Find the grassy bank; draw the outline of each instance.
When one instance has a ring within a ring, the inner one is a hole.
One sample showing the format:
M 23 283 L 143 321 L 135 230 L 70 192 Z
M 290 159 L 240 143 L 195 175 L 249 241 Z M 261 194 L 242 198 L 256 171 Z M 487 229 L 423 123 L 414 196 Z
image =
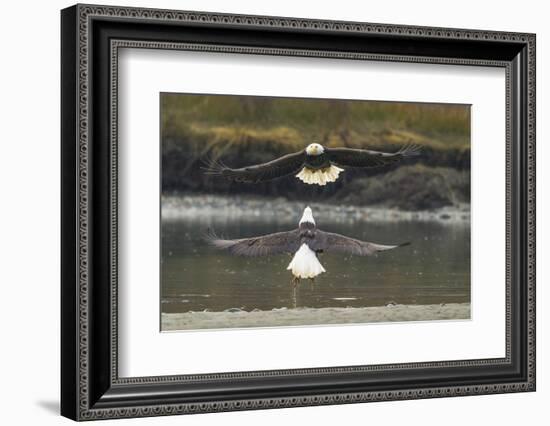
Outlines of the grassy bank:
M 201 193 L 258 195 L 333 202 L 348 202 L 358 205 L 370 204 L 410 210 L 422 210 L 442 207 L 469 201 L 470 137 L 470 112 L 468 107 L 447 105 L 394 103 L 390 102 L 318 101 L 277 98 L 182 95 L 164 94 L 161 99 L 162 171 L 163 193 Z M 306 185 L 291 177 L 256 185 L 240 184 L 206 175 L 201 168 L 204 157 L 220 158 L 232 168 L 269 161 L 284 154 L 300 150 L 313 141 L 329 146 L 344 146 L 393 152 L 409 142 L 423 146 L 421 156 L 393 166 L 366 170 L 347 170 L 335 184 L 322 187 Z

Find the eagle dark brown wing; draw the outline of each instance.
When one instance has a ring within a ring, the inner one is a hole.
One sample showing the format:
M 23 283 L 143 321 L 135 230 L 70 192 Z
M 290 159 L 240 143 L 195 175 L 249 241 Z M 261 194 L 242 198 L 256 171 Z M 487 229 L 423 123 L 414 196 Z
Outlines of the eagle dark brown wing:
M 304 150 L 286 155 L 269 162 L 235 169 L 228 167 L 220 161 L 208 161 L 206 164 L 206 173 L 214 175 L 220 175 L 237 182 L 254 183 L 263 182 L 283 177 L 288 175 L 297 173 L 304 165 L 306 154 Z
M 336 165 L 346 167 L 376 167 L 391 164 L 402 160 L 403 158 L 413 156 L 419 155 L 420 150 L 420 146 L 416 145 L 408 145 L 393 153 L 387 153 L 369 150 L 348 148 L 343 147 L 339 148 L 326 148 L 325 152 L 327 153 L 331 162 Z
M 218 239 L 214 233 L 206 237 L 207 242 L 217 248 L 226 250 L 235 255 L 255 257 L 260 256 L 272 255 L 284 253 L 293 253 L 298 250 L 300 243 L 300 232 L 298 229 L 286 232 L 281 232 L 260 236 L 248 238 L 230 240 L 222 239 Z
M 408 242 L 396 245 L 383 245 L 370 242 L 367 242 L 334 233 L 330 233 L 317 230 L 315 234 L 315 237 L 311 243 L 308 243 L 312 250 L 317 251 L 335 252 L 361 256 L 368 256 L 377 252 L 389 250 L 399 247 L 411 244 Z

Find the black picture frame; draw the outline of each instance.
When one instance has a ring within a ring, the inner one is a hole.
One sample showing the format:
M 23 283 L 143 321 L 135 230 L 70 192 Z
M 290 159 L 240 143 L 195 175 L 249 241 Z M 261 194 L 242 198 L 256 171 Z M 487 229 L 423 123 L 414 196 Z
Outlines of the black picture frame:
M 531 34 L 255 16 L 84 5 L 76 5 L 61 11 L 62 92 L 61 143 L 62 180 L 61 385 L 61 414 L 75 420 L 83 420 L 286 407 L 528 391 L 535 391 L 535 35 Z M 506 354 L 505 358 L 368 366 L 328 366 L 320 369 L 282 370 L 183 376 L 119 378 L 117 366 L 117 167 L 116 132 L 117 49 L 124 46 L 163 49 L 189 49 L 272 55 L 293 55 L 350 59 L 494 66 L 506 69 L 506 163 L 506 300 Z

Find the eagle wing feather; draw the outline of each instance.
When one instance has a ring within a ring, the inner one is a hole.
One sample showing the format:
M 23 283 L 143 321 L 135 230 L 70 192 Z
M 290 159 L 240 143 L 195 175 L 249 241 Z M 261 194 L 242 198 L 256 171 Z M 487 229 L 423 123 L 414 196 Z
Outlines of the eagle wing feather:
M 317 230 L 315 234 L 315 237 L 310 245 L 313 250 L 318 251 L 335 252 L 361 256 L 369 256 L 377 252 L 389 250 L 399 247 L 411 244 L 408 242 L 396 245 L 383 245 L 359 240 L 334 233 L 325 232 Z
M 305 150 L 289 154 L 265 163 L 238 168 L 230 168 L 223 163 L 215 160 L 207 161 L 205 169 L 207 174 L 220 175 L 236 182 L 253 183 L 259 183 L 283 177 L 288 175 L 297 173 L 303 166 L 305 161 L 306 155 Z
M 398 151 L 394 153 L 388 153 L 370 150 L 349 148 L 342 147 L 338 148 L 326 148 L 326 151 L 329 156 L 331 162 L 342 167 L 376 167 L 391 164 L 400 161 L 404 158 L 419 155 L 420 150 L 420 146 L 416 145 L 406 145 Z
M 212 233 L 206 237 L 207 242 L 219 249 L 227 250 L 232 254 L 240 256 L 245 256 L 254 257 L 272 255 L 284 253 L 293 253 L 299 248 L 300 240 L 300 231 L 297 229 L 292 231 L 280 232 L 256 237 L 237 239 L 219 239 L 216 235 Z

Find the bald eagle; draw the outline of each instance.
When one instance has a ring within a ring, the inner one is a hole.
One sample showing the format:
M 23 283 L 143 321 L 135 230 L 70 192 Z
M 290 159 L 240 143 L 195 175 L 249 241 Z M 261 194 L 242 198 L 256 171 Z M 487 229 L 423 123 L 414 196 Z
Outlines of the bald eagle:
M 336 148 L 329 148 L 313 142 L 303 150 L 283 156 L 269 162 L 240 168 L 231 168 L 218 160 L 206 160 L 206 174 L 219 175 L 237 182 L 252 183 L 259 183 L 283 177 L 292 174 L 306 184 L 315 184 L 323 186 L 330 182 L 335 182 L 345 167 L 356 168 L 371 168 L 395 163 L 406 157 L 418 155 L 420 150 L 419 145 L 409 145 L 405 146 L 395 153 L 387 153 L 369 150 L 340 147 Z
M 324 252 L 332 252 L 363 256 L 368 256 L 378 252 L 393 249 L 397 247 L 409 245 L 409 242 L 396 245 L 384 245 L 367 242 L 334 233 L 325 232 L 317 229 L 315 221 L 310 207 L 306 207 L 297 229 L 255 237 L 229 240 L 219 239 L 213 233 L 207 237 L 207 241 L 215 247 L 225 250 L 234 255 L 254 257 L 286 253 L 293 254 L 293 258 L 287 268 L 293 275 L 292 283 L 294 288 L 301 279 L 312 279 L 326 271 L 319 260 L 318 254 Z

